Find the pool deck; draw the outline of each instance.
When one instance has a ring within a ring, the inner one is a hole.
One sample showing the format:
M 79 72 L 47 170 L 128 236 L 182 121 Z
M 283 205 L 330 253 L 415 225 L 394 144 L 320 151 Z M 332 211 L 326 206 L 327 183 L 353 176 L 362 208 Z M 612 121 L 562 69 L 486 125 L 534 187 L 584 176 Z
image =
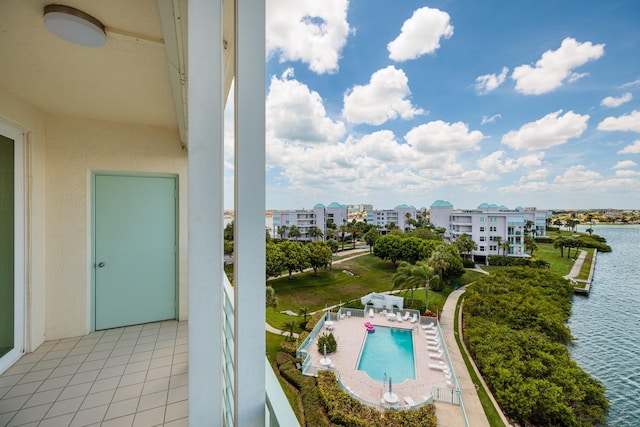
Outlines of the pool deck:
M 348 317 L 334 321 L 332 331 L 338 344 L 337 352 L 327 355 L 331 362 L 335 371 L 339 371 L 341 382 L 359 397 L 370 402 L 387 406 L 391 406 L 384 401 L 382 394 L 386 391 L 382 382 L 371 379 L 364 371 L 357 370 L 358 359 L 367 333 L 363 322 L 370 322 L 375 326 L 380 326 L 411 330 L 413 339 L 416 374 L 416 379 L 407 379 L 400 383 L 392 382 L 393 392 L 399 396 L 399 403 L 392 406 L 402 406 L 407 404 L 404 398 L 408 397 L 417 404 L 426 400 L 431 394 L 431 385 L 453 388 L 452 384 L 448 385 L 443 371 L 430 368 L 428 364 L 440 364 L 440 359 L 430 358 L 426 342 L 427 334 L 418 323 L 412 323 L 408 320 L 400 322 L 387 320 L 387 316 L 377 313 L 371 319 L 368 314 L 364 317 Z M 322 368 L 321 360 L 323 355 L 317 348 L 317 336 L 309 347 L 313 366 Z M 446 365 L 446 353 L 441 360 Z M 330 332 L 325 327 L 320 333 Z M 393 365 L 393 360 L 388 362 Z

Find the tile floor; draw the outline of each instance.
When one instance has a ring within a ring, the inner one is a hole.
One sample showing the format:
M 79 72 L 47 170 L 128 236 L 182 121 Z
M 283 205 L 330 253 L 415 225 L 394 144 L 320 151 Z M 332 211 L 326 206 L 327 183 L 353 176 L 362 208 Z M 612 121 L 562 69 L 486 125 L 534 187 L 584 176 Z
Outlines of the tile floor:
M 168 321 L 95 332 L 85 336 L 44 342 L 35 352 L 27 354 L 0 376 L 0 426 L 56 427 L 79 426 L 115 426 L 120 427 L 137 426 L 187 426 L 187 403 L 188 339 L 187 322 Z

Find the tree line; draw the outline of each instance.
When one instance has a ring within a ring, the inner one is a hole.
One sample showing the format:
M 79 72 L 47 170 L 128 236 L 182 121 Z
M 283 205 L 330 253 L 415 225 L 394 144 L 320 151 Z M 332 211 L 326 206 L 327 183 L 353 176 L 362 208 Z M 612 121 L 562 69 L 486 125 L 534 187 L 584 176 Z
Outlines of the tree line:
M 478 367 L 506 415 L 518 424 L 525 426 L 594 426 L 604 422 L 608 411 L 608 403 L 603 385 L 581 369 L 571 358 L 567 346 L 573 340 L 566 324 L 571 311 L 571 297 L 573 290 L 566 280 L 555 274 L 545 270 L 519 267 L 502 270 L 480 279 L 467 288 L 463 305 L 464 327 L 464 339 Z

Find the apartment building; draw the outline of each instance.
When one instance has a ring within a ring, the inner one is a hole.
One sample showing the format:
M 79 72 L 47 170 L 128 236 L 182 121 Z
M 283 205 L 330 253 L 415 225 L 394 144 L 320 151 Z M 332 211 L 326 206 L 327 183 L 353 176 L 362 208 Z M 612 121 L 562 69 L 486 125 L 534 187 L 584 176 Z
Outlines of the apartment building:
M 469 235 L 478 246 L 477 250 L 473 252 L 473 257 L 480 261 L 486 260 L 489 255 L 498 255 L 504 252 L 499 243 L 506 242 L 510 243 L 506 255 L 513 256 L 529 256 L 525 253 L 524 236 L 527 229 L 536 237 L 545 236 L 547 220 L 551 215 L 551 211 L 537 209 L 533 207 L 510 209 L 503 205 L 482 203 L 476 209 L 466 210 L 455 209 L 449 201 L 437 200 L 430 207 L 430 219 L 431 223 L 446 230 L 444 237 L 448 241 L 452 243 L 463 233 Z
M 392 209 L 378 210 L 371 210 L 367 211 L 367 223 L 381 228 L 381 233 L 384 234 L 389 231 L 388 226 L 393 223 L 398 229 L 405 231 L 415 228 L 409 223 L 410 218 L 415 220 L 419 212 L 414 206 L 410 206 L 405 204 L 401 204 Z
M 274 211 L 272 216 L 273 220 L 273 224 L 272 237 L 281 237 L 279 230 L 282 225 L 286 227 L 284 238 L 289 238 L 289 233 L 290 227 L 295 225 L 300 230 L 301 236 L 297 240 L 306 241 L 310 241 L 314 239 L 309 233 L 309 229 L 314 226 L 319 228 L 323 235 L 326 235 L 327 225 L 330 221 L 338 227 L 348 222 L 348 206 L 336 202 L 332 202 L 327 206 L 321 203 L 314 205 L 313 209 L 302 210 Z

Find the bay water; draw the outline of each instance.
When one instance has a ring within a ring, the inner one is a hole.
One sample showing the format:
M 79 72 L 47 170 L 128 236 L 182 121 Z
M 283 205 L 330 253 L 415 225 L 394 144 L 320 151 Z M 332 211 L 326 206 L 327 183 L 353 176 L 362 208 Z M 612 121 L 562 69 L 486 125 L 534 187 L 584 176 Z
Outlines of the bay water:
M 576 340 L 570 347 L 572 357 L 582 369 L 602 382 L 606 388 L 606 395 L 610 403 L 610 410 L 607 425 L 613 427 L 634 427 L 640 425 L 640 225 L 593 225 L 594 233 L 606 238 L 613 251 L 608 253 L 598 253 L 590 295 L 586 296 L 575 295 L 569 325 L 572 334 Z M 581 227 L 580 232 L 589 227 Z

